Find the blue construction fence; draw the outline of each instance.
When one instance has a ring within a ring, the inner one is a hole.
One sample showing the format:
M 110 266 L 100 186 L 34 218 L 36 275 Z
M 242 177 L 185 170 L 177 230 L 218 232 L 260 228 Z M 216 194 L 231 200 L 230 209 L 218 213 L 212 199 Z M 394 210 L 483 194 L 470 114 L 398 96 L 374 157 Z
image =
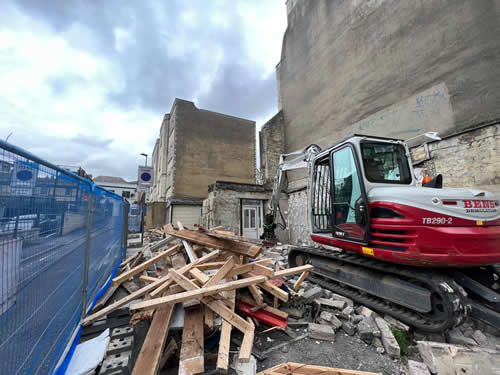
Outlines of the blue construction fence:
M 0 140 L 0 374 L 41 374 L 64 373 L 68 357 L 79 334 L 81 320 L 91 309 L 109 283 L 111 278 L 125 255 L 127 234 L 128 203 L 121 197 L 96 185 L 74 173 L 51 164 L 13 145 Z

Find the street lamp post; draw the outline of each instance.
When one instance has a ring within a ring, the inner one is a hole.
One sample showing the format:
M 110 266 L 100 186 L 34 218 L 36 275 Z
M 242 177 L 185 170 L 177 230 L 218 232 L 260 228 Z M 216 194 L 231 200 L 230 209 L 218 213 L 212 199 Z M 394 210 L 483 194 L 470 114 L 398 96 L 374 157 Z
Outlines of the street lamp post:
M 139 154 L 145 157 L 145 166 L 149 165 L 147 163 L 148 154 L 144 153 Z

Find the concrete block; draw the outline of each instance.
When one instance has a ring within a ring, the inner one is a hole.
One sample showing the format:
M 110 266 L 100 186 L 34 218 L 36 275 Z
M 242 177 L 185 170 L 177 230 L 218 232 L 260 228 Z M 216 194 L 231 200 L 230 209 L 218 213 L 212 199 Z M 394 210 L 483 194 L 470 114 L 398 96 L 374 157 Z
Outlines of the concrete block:
M 364 317 L 362 321 L 360 321 L 357 327 L 358 327 L 358 331 L 360 339 L 364 341 L 365 343 L 370 344 L 371 344 L 374 338 L 374 336 L 373 331 L 377 330 L 374 322 L 371 318 Z
M 376 351 L 380 354 L 381 354 L 385 353 L 385 349 L 383 344 L 380 338 L 375 337 L 372 344 L 376 349 Z
M 411 360 L 408 360 L 408 365 L 409 375 L 431 375 L 427 367 L 424 363 Z
M 359 315 L 361 315 L 365 317 L 372 317 L 374 313 L 373 310 L 370 309 L 364 306 L 361 306 L 357 308 L 356 311 Z
M 486 336 L 479 330 L 475 330 L 472 335 L 473 339 L 477 342 L 478 345 L 483 346 L 487 346 L 488 344 L 488 340 Z
M 281 311 L 286 313 L 291 317 L 297 319 L 301 319 L 303 316 L 303 311 L 297 308 L 289 307 L 284 307 L 279 309 L 281 310 Z
M 345 302 L 332 299 L 321 298 L 317 298 L 313 301 L 316 303 L 330 308 L 339 310 L 342 303 L 346 304 L 345 303 Z
M 134 334 L 134 329 L 132 326 L 128 326 L 126 327 L 121 327 L 112 329 L 111 334 L 111 339 L 122 338 L 122 337 L 133 336 Z
M 305 303 L 310 303 L 316 299 L 316 298 L 321 297 L 322 293 L 322 288 L 317 286 L 314 287 L 309 289 L 305 291 L 304 295 L 301 297 Z
M 236 372 L 239 375 L 255 375 L 257 371 L 257 365 L 255 357 L 251 354 L 250 359 L 248 362 L 240 362 L 237 356 L 238 355 L 236 355 L 233 362 L 231 366 Z
M 352 307 L 354 307 L 354 304 L 353 300 L 347 297 L 334 293 L 333 292 L 330 298 L 335 300 L 342 301 L 343 301 L 348 305 Z
M 323 340 L 330 341 L 334 341 L 335 339 L 335 332 L 331 326 L 330 325 L 309 323 L 309 337 L 313 339 Z
M 400 348 L 389 326 L 383 318 L 378 317 L 375 318 L 375 322 L 379 329 L 380 330 L 382 342 L 387 353 L 393 358 L 400 358 Z
M 362 315 L 358 315 L 356 314 L 352 316 L 352 322 L 355 324 L 357 324 L 361 322 L 364 318 Z
M 476 341 L 474 339 L 470 338 L 464 336 L 461 331 L 455 328 L 447 332 L 446 335 L 448 343 L 452 344 L 461 345 L 477 345 Z
M 123 352 L 129 351 L 133 350 L 134 338 L 133 336 L 127 336 L 129 337 L 124 337 L 111 340 L 108 346 L 107 355 Z
M 322 311 L 320 315 L 320 320 L 324 322 L 326 322 L 330 324 L 334 327 L 335 330 L 339 329 L 342 325 L 342 323 L 333 313 L 326 311 Z
M 342 324 L 342 328 L 347 335 L 352 336 L 355 334 L 356 330 L 356 325 L 350 322 L 343 322 Z
M 124 375 L 130 374 L 131 368 L 131 361 L 132 351 L 127 351 L 123 352 L 117 353 L 107 356 L 104 360 L 100 370 L 99 375 L 110 375 L 118 373 L 118 372 Z

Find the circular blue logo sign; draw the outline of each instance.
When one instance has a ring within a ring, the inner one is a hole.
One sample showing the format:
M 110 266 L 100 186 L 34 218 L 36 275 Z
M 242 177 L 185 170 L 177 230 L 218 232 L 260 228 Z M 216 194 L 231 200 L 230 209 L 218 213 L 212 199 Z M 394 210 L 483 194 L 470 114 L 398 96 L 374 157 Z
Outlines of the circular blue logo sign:
M 145 172 L 141 174 L 141 179 L 146 182 L 150 181 L 152 176 L 151 175 L 150 173 L 146 172 Z
M 16 176 L 19 180 L 24 181 L 28 181 L 32 179 L 33 178 L 33 174 L 31 171 L 27 170 L 22 170 L 17 172 Z

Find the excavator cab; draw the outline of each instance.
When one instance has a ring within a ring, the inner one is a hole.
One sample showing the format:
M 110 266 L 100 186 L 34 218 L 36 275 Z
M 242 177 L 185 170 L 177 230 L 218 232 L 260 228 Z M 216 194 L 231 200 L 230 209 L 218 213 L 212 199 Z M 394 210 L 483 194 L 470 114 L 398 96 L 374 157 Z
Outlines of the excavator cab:
M 317 155 L 310 171 L 310 205 L 312 233 L 330 234 L 334 237 L 346 241 L 352 241 L 368 245 L 369 223 L 369 217 L 367 193 L 373 186 L 398 185 L 415 185 L 408 156 L 409 152 L 403 141 L 384 138 L 353 136 L 326 150 Z

